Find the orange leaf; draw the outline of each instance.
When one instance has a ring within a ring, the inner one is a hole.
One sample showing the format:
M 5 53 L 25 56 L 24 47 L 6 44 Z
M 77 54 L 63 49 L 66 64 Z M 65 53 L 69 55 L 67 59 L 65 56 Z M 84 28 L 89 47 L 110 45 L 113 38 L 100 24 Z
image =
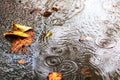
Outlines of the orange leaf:
M 24 32 L 30 36 L 26 38 L 20 38 L 22 37 L 17 38 L 12 44 L 10 50 L 11 52 L 20 53 L 18 52 L 23 52 L 27 53 L 27 49 L 25 47 L 29 45 L 33 42 L 33 37 L 34 35 L 33 30 L 28 30 L 30 31 Z
M 61 80 L 62 79 L 62 75 L 58 72 L 51 72 L 53 73 L 49 73 L 48 78 L 48 80 Z
M 10 50 L 11 52 L 20 53 L 18 52 L 23 52 L 28 53 L 28 51 L 25 47 L 31 44 L 33 40 L 34 33 L 32 28 L 24 25 L 18 24 L 13 23 L 12 25 L 13 29 L 13 31 L 9 31 L 5 33 L 4 32 L 4 36 L 8 36 L 12 38 L 10 35 L 14 35 L 18 36 L 16 40 L 15 38 L 15 40 L 12 44 Z M 14 37 L 13 38 L 14 40 Z
M 86 77 L 91 77 L 92 76 L 89 70 L 84 68 L 82 69 L 81 70 L 81 74 L 85 76 Z
M 23 59 L 21 59 L 16 61 L 20 64 L 25 64 L 25 60 Z

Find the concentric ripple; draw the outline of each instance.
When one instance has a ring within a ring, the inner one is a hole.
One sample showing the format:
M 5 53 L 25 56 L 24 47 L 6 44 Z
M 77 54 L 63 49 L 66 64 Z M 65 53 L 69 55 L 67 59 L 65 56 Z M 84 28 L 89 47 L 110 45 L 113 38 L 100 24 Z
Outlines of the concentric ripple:
M 62 73 L 63 76 L 69 75 L 76 72 L 78 70 L 78 66 L 77 65 L 74 61 L 66 60 L 64 61 L 63 62 L 58 68 L 58 70 L 61 74 Z
M 61 64 L 62 62 L 62 58 L 58 56 L 49 56 L 45 58 L 45 64 L 47 64 L 49 66 L 57 66 Z
M 108 38 L 98 38 L 96 41 L 96 45 L 100 47 L 101 48 L 106 48 L 107 49 L 115 47 L 115 46 L 117 43 L 118 42 L 114 39 Z

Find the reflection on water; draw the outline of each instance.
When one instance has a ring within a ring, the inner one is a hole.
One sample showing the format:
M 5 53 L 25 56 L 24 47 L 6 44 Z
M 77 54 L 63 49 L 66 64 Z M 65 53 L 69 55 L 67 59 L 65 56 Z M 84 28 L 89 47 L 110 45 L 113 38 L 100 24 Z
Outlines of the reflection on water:
M 34 41 L 31 46 L 27 47 L 30 52 L 28 55 L 24 54 L 9 54 L 10 42 L 4 38 L 0 35 L 0 72 L 0 79 L 5 80 L 46 80 L 49 73 L 57 71 L 61 73 L 63 77 L 63 80 L 120 80 L 120 53 L 119 49 L 120 39 L 119 34 L 120 36 L 119 29 L 120 31 L 119 25 L 119 21 L 120 13 L 119 15 L 120 4 L 120 0 L 70 0 L 72 1 L 66 0 L 22 0 L 18 1 L 10 0 L 6 0 L 4 1 L 0 1 L 0 9 L 1 7 L 0 14 L 0 34 L 2 34 L 12 27 L 9 25 L 13 22 L 25 24 L 34 27 L 35 34 Z M 44 11 L 50 11 L 52 14 L 48 17 L 41 16 Z M 20 59 L 25 59 L 26 63 L 23 65 L 16 62 Z M 40 12 L 31 14 L 29 13 L 34 9 L 40 9 Z M 49 31 L 53 32 L 51 36 L 47 38 L 44 35 Z M 53 11 L 51 7 L 57 6 L 59 7 L 58 11 Z M 80 40 L 81 37 L 86 39 Z

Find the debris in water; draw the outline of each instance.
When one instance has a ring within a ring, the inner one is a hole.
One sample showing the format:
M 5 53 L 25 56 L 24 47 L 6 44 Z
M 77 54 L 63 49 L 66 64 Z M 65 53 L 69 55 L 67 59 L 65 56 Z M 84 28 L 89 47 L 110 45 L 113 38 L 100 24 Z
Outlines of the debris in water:
M 4 36 L 5 37 L 10 35 L 14 35 L 22 37 L 29 37 L 29 35 L 20 31 L 9 31 L 3 34 Z
M 86 41 L 92 41 L 93 39 L 91 37 L 87 36 L 88 37 L 82 36 L 79 38 L 80 43 L 82 41 L 88 40 Z
M 48 80 L 61 80 L 62 79 L 62 75 L 58 72 L 51 72 L 53 73 L 49 73 L 48 78 Z
M 86 77 L 87 78 L 88 77 L 92 77 L 92 76 L 89 70 L 84 68 L 82 69 L 81 69 L 80 73 Z
M 52 10 L 57 11 L 59 10 L 59 7 L 58 6 L 54 6 L 53 5 Z
M 40 9 L 35 9 L 31 11 L 30 14 L 35 13 L 37 13 L 41 11 Z
M 83 41 L 87 38 L 85 36 L 81 36 L 79 40 L 79 41 Z
M 17 39 L 16 38 L 14 42 L 13 40 L 10 50 L 10 52 L 14 53 L 18 53 L 23 52 L 28 53 L 28 51 L 25 47 L 29 45 L 33 42 L 34 32 L 32 28 L 30 27 L 18 24 L 12 24 L 13 28 L 13 31 L 9 31 L 3 34 L 6 38 L 7 35 L 8 37 L 14 39 L 14 37 L 9 36 L 11 35 L 15 36 L 13 35 L 18 36 Z
M 53 12 L 47 11 L 43 13 L 44 18 L 45 17 L 49 17 L 52 13 Z
M 29 30 L 29 31 L 24 32 L 29 35 L 29 37 L 23 38 L 20 37 L 15 40 L 12 44 L 10 50 L 10 51 L 14 53 L 15 51 L 15 53 L 22 52 L 28 53 L 27 49 L 25 47 L 29 45 L 33 42 L 33 34 L 34 36 L 33 30 Z
M 19 31 L 24 32 L 32 29 L 32 27 L 29 27 L 24 25 L 12 23 L 13 30 L 15 31 Z
M 45 37 L 49 37 L 53 34 L 50 32 L 49 32 L 45 35 Z
M 26 63 L 24 59 L 21 59 L 16 61 L 20 64 L 25 64 Z

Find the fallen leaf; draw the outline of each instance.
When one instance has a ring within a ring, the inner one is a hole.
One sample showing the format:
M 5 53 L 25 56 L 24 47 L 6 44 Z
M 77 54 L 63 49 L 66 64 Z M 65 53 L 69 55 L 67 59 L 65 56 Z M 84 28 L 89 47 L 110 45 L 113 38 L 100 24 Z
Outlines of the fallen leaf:
M 34 33 L 33 30 L 29 30 L 29 31 L 24 32 L 29 35 L 29 37 L 23 38 L 20 37 L 15 40 L 12 44 L 10 50 L 10 51 L 14 53 L 15 51 L 15 53 L 22 52 L 28 53 L 27 49 L 25 47 L 29 45 L 33 42 Z
M 33 12 L 37 13 L 41 11 L 40 9 L 35 9 L 31 11 L 30 14 L 35 13 Z
M 16 61 L 20 64 L 25 64 L 25 60 L 23 59 L 21 59 Z
M 5 37 L 10 35 L 14 35 L 22 37 L 29 37 L 29 35 L 20 31 L 9 31 L 3 34 L 4 36 Z
M 19 31 L 24 32 L 32 29 L 32 27 L 29 27 L 24 25 L 12 23 L 13 30 L 15 31 Z
M 44 18 L 45 17 L 49 17 L 52 13 L 53 12 L 47 11 L 43 13 Z
M 62 75 L 58 72 L 51 72 L 53 73 L 49 73 L 48 78 L 48 80 L 61 80 L 62 79 Z
M 59 10 L 59 7 L 58 6 L 54 6 L 53 5 L 52 10 L 57 11 Z
M 45 37 L 49 37 L 53 34 L 51 32 L 47 32 L 49 33 L 46 33 Z
M 92 77 L 92 76 L 89 70 L 87 69 L 81 69 L 81 71 L 80 71 L 82 75 L 84 75 L 86 77 Z
M 14 24 L 12 24 L 13 30 L 14 31 L 9 31 L 3 34 L 5 36 L 3 37 L 8 36 L 10 37 L 14 40 L 16 40 L 11 42 L 13 42 L 10 49 L 10 52 L 14 53 L 18 53 L 23 52 L 28 53 L 28 51 L 25 47 L 31 44 L 33 40 L 34 34 L 34 32 L 32 28 L 30 27 L 19 24 L 12 23 Z M 17 38 L 9 36 L 11 35 L 15 36 L 13 35 L 17 36 Z

